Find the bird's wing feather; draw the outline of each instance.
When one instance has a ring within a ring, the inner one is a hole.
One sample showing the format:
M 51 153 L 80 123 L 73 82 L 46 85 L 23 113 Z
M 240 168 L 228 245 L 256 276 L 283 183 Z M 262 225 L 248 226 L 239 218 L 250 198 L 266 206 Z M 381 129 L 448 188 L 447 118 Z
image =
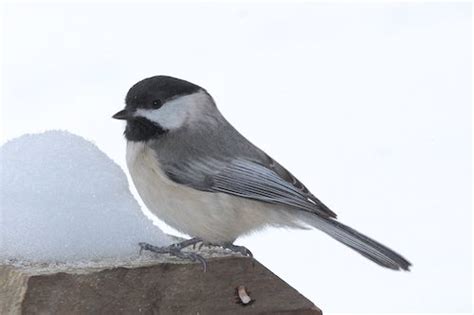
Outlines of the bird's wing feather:
M 183 163 L 171 163 L 164 166 L 165 171 L 169 178 L 176 182 L 204 191 L 225 193 L 241 197 L 270 203 L 283 205 L 310 212 L 326 217 L 337 217 L 334 213 L 307 190 L 305 186 L 279 164 L 272 160 L 267 165 L 244 158 L 235 158 L 228 160 L 210 159 L 206 160 L 195 160 Z
M 308 199 L 319 206 L 321 210 L 327 213 L 329 217 L 337 218 L 337 215 L 318 199 L 307 189 L 303 183 L 302 183 L 294 176 L 287 170 L 276 161 L 272 159 L 272 158 L 265 154 L 268 160 L 268 163 L 266 163 L 266 166 L 275 172 L 283 179 L 290 183 L 300 192 L 304 195 L 304 197 Z

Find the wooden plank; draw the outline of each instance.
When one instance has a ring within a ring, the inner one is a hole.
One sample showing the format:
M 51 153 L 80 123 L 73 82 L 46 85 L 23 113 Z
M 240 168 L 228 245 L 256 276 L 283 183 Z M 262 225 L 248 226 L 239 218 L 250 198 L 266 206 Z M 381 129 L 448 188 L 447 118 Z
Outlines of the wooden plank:
M 240 256 L 227 256 L 215 258 L 208 258 L 208 271 L 203 273 L 201 264 L 191 263 L 177 263 L 171 260 L 95 268 L 89 267 L 70 267 L 56 270 L 28 267 L 0 266 L 0 314 L 7 314 L 323 314 L 315 305 L 254 259 Z M 238 286 L 243 286 L 252 300 L 248 305 L 243 305 L 237 293 Z

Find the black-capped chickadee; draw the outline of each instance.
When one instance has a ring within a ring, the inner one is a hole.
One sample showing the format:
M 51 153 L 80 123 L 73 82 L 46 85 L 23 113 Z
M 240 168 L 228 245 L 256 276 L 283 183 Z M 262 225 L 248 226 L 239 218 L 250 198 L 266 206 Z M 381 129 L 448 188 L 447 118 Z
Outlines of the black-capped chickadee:
M 221 246 L 250 256 L 248 249 L 232 244 L 238 237 L 267 226 L 302 228 L 314 227 L 321 230 L 379 265 L 396 270 L 408 270 L 411 264 L 399 254 L 336 220 L 336 214 L 315 197 L 303 184 L 281 165 L 246 139 L 223 117 L 209 93 L 201 87 L 186 81 L 167 76 L 156 76 L 139 81 L 127 92 L 125 109 L 115 114 L 113 118 L 126 120 L 125 137 L 127 141 L 126 158 L 129 171 L 139 194 L 150 211 L 171 226 L 194 238 L 168 247 L 158 247 L 142 242 L 141 248 L 160 253 L 167 253 L 180 257 L 205 262 L 199 254 L 180 251 L 185 247 L 201 242 Z

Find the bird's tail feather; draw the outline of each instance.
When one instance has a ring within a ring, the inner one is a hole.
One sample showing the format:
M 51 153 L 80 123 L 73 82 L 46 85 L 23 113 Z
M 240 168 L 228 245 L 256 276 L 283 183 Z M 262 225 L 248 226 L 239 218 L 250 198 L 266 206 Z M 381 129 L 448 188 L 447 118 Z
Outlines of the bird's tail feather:
M 321 230 L 340 242 L 353 249 L 365 257 L 382 266 L 395 270 L 409 270 L 411 263 L 399 254 L 374 240 L 343 224 L 333 219 L 325 218 L 312 214 L 313 215 L 306 217 L 310 219 L 306 221 L 316 228 Z

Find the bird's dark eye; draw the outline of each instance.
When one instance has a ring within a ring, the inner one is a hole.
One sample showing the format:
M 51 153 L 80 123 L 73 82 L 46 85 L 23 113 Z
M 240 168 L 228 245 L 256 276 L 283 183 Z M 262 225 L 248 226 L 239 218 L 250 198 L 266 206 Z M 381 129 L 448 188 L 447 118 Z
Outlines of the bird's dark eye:
M 157 99 L 153 101 L 152 106 L 154 109 L 158 109 L 163 105 L 161 100 Z

